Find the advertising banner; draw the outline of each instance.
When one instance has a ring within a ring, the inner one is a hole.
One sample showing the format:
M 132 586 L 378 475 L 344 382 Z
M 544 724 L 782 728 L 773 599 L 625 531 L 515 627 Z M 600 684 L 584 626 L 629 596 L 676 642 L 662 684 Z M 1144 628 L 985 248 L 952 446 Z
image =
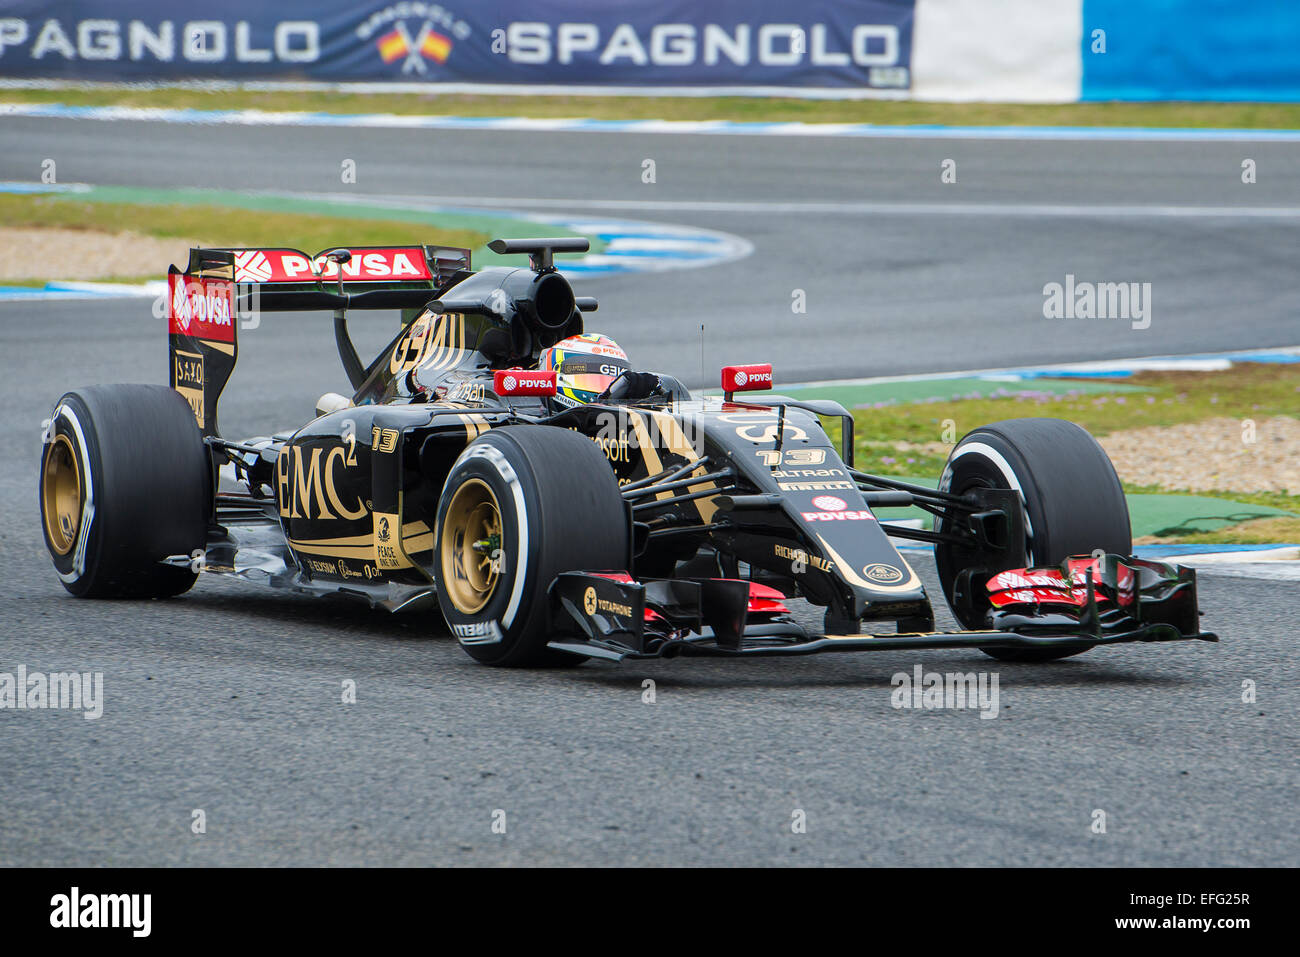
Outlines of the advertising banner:
M 125 4 L 111 0 L 0 0 L 0 77 L 118 81 L 213 80 L 415 81 L 448 83 L 660 87 L 686 86 L 863 88 L 906 93 L 909 86 L 914 0 L 808 0 L 796 5 L 775 0 L 722 0 L 705 4 L 689 0 L 551 0 L 543 4 L 513 0 L 449 0 L 445 2 L 325 0 L 273 4 L 239 1 L 196 8 L 193 4 L 147 0 Z

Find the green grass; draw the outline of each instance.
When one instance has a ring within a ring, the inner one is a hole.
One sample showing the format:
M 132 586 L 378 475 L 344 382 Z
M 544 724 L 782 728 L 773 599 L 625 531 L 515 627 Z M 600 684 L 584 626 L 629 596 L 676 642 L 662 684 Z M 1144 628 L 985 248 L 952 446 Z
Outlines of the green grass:
M 142 204 L 80 200 L 75 193 L 42 195 L 0 194 L 0 227 L 56 227 L 114 233 L 129 232 L 160 238 L 183 238 L 214 246 L 289 246 L 310 253 L 338 245 L 438 244 L 476 249 L 490 238 L 485 234 L 461 229 L 443 229 L 425 224 L 393 220 L 340 217 L 320 214 L 239 209 L 235 207 L 197 204 Z M 45 281 L 32 278 L 34 285 Z M 159 276 L 166 270 L 162 263 Z
M 942 103 L 872 100 L 850 101 L 744 97 L 622 97 L 447 95 L 426 92 L 351 94 L 316 91 L 295 92 L 234 89 L 207 90 L 188 87 L 137 87 L 114 85 L 90 85 L 64 89 L 0 89 L 0 102 L 206 109 L 259 109 L 271 111 L 309 111 L 552 118 L 643 119 L 836 122 L 885 124 L 1190 127 L 1300 129 L 1300 103 L 1082 103 L 1060 104 Z
M 1214 417 L 1259 418 L 1274 415 L 1295 415 L 1300 408 L 1300 364 L 1241 363 L 1224 372 L 1144 372 L 1116 381 L 1116 385 L 1137 386 L 1145 391 L 1135 394 L 1062 394 L 1027 392 L 1005 397 L 908 403 L 854 410 L 856 440 L 860 449 L 871 443 L 943 441 L 946 422 L 957 437 L 978 426 L 1006 418 L 1044 416 L 1071 419 L 1098 437 L 1122 430 L 1152 426 L 1169 426 Z
M 158 274 L 131 276 L 98 276 L 91 280 L 86 280 L 100 283 L 111 283 L 136 285 L 153 280 L 164 278 L 163 272 Z M 0 279 L 0 286 L 43 288 L 54 278 L 67 280 L 71 277 L 63 276 L 59 277 L 37 278 Z
M 1191 492 L 1185 490 L 1171 490 L 1176 492 L 1181 492 L 1214 498 L 1221 498 L 1245 504 L 1269 507 L 1293 511 L 1300 515 L 1300 496 L 1290 495 L 1284 492 L 1245 492 L 1221 490 L 1214 490 Z M 1130 484 L 1125 484 L 1125 491 L 1131 494 L 1170 494 L 1170 489 L 1158 486 Z
M 1043 391 L 1005 397 L 908 402 L 854 410 L 856 467 L 864 471 L 882 475 L 939 476 L 947 459 L 948 438 L 958 438 L 976 427 L 1003 419 L 1033 416 L 1064 418 L 1076 422 L 1096 436 L 1151 426 L 1169 426 L 1219 417 L 1260 419 L 1277 415 L 1296 416 L 1300 411 L 1300 364 L 1237 363 L 1230 370 L 1215 372 L 1145 372 L 1113 382 L 1120 385 L 1141 387 L 1142 392 L 1051 395 Z M 1276 518 L 1249 522 L 1215 531 L 1162 539 L 1166 542 L 1256 543 L 1300 541 L 1300 518 Z M 1127 494 L 1193 494 L 1282 509 L 1300 514 L 1300 496 L 1277 492 L 1200 491 L 1125 483 Z
M 1171 539 L 1161 539 L 1159 543 L 1172 542 L 1183 544 L 1249 544 L 1300 543 L 1300 517 L 1274 517 L 1254 520 L 1210 532 L 1202 532 L 1184 535 Z

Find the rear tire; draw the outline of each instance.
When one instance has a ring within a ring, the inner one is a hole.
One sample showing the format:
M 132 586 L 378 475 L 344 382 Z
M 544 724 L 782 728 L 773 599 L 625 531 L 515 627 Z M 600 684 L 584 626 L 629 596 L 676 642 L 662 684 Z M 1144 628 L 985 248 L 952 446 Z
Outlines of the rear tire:
M 205 547 L 211 497 L 210 459 L 192 412 L 185 399 L 169 387 L 150 385 L 110 385 L 86 388 L 63 395 L 52 414 L 42 456 L 40 503 L 45 541 L 63 585 L 74 596 L 89 598 L 164 598 L 184 593 L 195 583 L 197 572 L 160 563 L 171 555 L 190 555 Z
M 451 469 L 439 501 L 436 525 L 435 558 L 438 564 L 438 600 L 449 627 L 469 655 L 482 664 L 511 667 L 573 666 L 586 659 L 548 648 L 549 587 L 558 573 L 577 570 L 626 570 L 630 556 L 630 525 L 617 481 L 603 453 L 589 438 L 564 428 L 540 426 L 514 426 L 494 429 L 472 442 Z
M 1119 480 L 1106 453 L 1089 433 L 1070 421 L 1047 418 L 1027 418 L 1002 421 L 971 431 L 958 442 L 950 455 L 939 488 L 960 494 L 974 487 L 1019 488 L 1026 512 L 1026 551 L 1028 567 L 1056 566 L 1072 555 L 1087 555 L 1095 550 L 1124 555 L 1132 553 L 1131 529 L 1126 500 Z M 966 629 L 987 628 L 983 615 L 987 608 L 963 609 L 953 603 L 954 583 L 962 569 L 980 564 L 980 554 L 948 545 L 935 546 L 937 570 L 950 607 Z M 1002 661 L 1039 662 L 1073 656 L 1089 649 L 1089 644 L 1046 649 L 985 649 L 985 653 Z M 942 531 L 942 520 L 936 520 L 936 529 Z

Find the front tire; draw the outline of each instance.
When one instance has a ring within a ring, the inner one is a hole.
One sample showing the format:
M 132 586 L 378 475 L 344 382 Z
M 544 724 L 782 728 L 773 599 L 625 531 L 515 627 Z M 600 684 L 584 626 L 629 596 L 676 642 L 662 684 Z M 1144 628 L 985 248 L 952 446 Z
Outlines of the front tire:
M 438 600 L 449 627 L 469 655 L 483 664 L 511 667 L 568 666 L 583 662 L 582 657 L 548 649 L 549 587 L 559 573 L 577 570 L 626 570 L 630 556 L 630 525 L 617 481 L 603 453 L 589 438 L 564 428 L 541 426 L 499 427 L 479 437 L 464 451 L 451 470 L 439 501 L 436 525 L 435 557 L 438 564 Z
M 1119 480 L 1106 453 L 1088 432 L 1070 421 L 1048 418 L 1011 419 L 976 429 L 962 438 L 950 454 L 939 487 L 959 495 L 977 486 L 1018 489 L 1025 506 L 1028 567 L 1056 566 L 1071 556 L 1101 551 L 1124 555 L 1132 553 L 1131 529 L 1126 500 Z M 954 602 L 954 585 L 962 569 L 980 566 L 986 555 L 951 545 L 935 545 L 936 564 L 945 595 L 963 627 L 974 630 L 987 627 L 987 606 L 967 606 Z M 1056 648 L 984 649 L 986 654 L 1003 661 L 1038 662 L 1073 656 L 1089 649 L 1089 644 Z M 942 520 L 936 520 L 936 530 L 943 531 Z
M 45 541 L 63 586 L 75 596 L 89 598 L 165 598 L 183 593 L 193 586 L 197 572 L 162 564 L 170 555 L 189 555 L 204 548 L 211 505 L 210 458 L 186 399 L 168 387 L 151 385 L 107 385 L 67 392 L 55 407 L 45 438 L 40 480 L 40 504 Z

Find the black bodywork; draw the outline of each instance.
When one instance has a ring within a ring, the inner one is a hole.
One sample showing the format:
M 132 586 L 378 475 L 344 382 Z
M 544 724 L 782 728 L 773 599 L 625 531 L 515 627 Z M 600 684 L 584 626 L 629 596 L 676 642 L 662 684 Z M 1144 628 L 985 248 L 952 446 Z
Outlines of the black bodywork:
M 693 396 L 669 374 L 627 373 L 596 403 L 556 412 L 545 397 L 500 396 L 493 385 L 496 370 L 535 367 L 539 350 L 579 331 L 595 300 L 577 298 L 553 266 L 554 253 L 585 249 L 585 239 L 495 241 L 494 251 L 530 254 L 530 267 L 471 270 L 469 250 L 423 247 L 428 279 L 377 283 L 320 278 L 298 283 L 237 283 L 234 250 L 193 250 L 183 279 L 230 283 L 237 313 L 333 309 L 340 355 L 355 392 L 347 406 L 326 412 L 294 432 L 233 442 L 217 433 L 217 402 L 235 361 L 237 347 L 171 331 L 172 386 L 189 397 L 212 457 L 215 496 L 204 569 L 299 591 L 351 594 L 393 611 L 426 603 L 437 589 L 434 518 L 442 486 L 458 456 L 481 434 L 504 424 L 575 430 L 599 445 L 619 481 L 633 535 L 626 569 L 573 570 L 551 586 L 553 648 L 606 659 L 684 654 L 763 655 L 894 648 L 997 647 L 1205 638 L 1196 621 L 1193 573 L 1165 565 L 1148 572 L 1150 595 L 1120 607 L 1112 587 L 1089 578 L 1087 607 L 1070 614 L 1030 607 L 983 630 L 938 635 L 927 590 L 890 539 L 960 542 L 987 558 L 987 568 L 971 567 L 954 588 L 953 602 L 986 602 L 980 591 L 988 574 L 1025 565 L 1023 506 L 1012 489 L 977 489 L 961 497 L 853 469 L 853 417 L 839 403 L 765 396 L 760 402 Z M 402 309 L 407 322 L 372 362 L 362 367 L 346 330 L 346 312 L 360 308 Z M 754 602 L 751 582 L 827 607 L 829 635 L 810 635 L 776 602 Z M 915 505 L 944 518 L 944 533 L 881 523 L 873 509 Z M 1167 604 L 1169 589 L 1191 599 L 1191 613 L 1170 622 L 1151 610 Z M 323 253 L 339 263 L 364 251 Z

